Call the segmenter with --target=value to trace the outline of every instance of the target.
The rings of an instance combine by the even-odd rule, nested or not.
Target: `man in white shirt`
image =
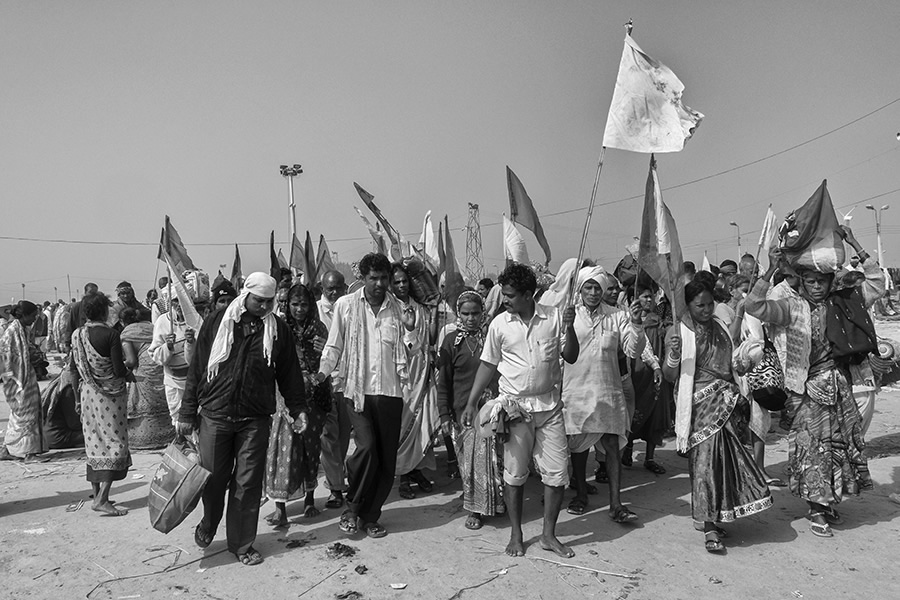
[[[330,490],[330,495],[326,503],[327,508],[336,509],[342,507],[347,489],[345,461],[349,446],[351,426],[346,402],[345,404],[336,370],[332,374],[332,390],[333,400],[331,410],[326,416],[321,438],[321,463],[325,477],[325,487]],[[322,295],[317,304],[320,319],[330,333],[334,316],[334,307],[338,299],[346,294],[346,285],[344,275],[338,271],[333,270],[325,273],[321,281]]]
[[[390,280],[390,262],[385,255],[372,253],[363,257],[358,266],[365,285],[355,292],[341,298],[335,303],[333,318],[316,381],[322,382],[338,367],[340,382],[346,401],[354,404],[348,415],[355,433],[356,451],[347,460],[349,483],[347,498],[348,509],[341,516],[339,527],[344,533],[355,534],[361,526],[370,538],[384,537],[388,532],[379,523],[382,508],[391,490],[395,473],[403,404],[402,389],[408,379],[407,358],[408,342],[406,334],[415,329],[415,313],[409,309],[403,311],[396,299],[388,291]]]
[[[565,488],[569,482],[567,441],[560,397],[561,379],[561,355],[570,365],[578,359],[579,345],[573,326],[576,310],[568,306],[562,316],[556,308],[537,305],[533,299],[537,283],[533,271],[525,265],[511,264],[498,278],[507,312],[496,317],[490,324],[479,366],[462,420],[465,426],[472,426],[479,398],[496,372],[500,372],[498,401],[510,415],[508,439],[504,444],[504,495],[511,524],[511,537],[505,552],[511,556],[523,556],[525,552],[521,525],[524,490],[530,460],[534,459],[544,484],[544,523],[540,543],[542,547],[564,557],[574,556],[574,552],[557,539],[555,529]],[[511,412],[521,416],[513,420]]]

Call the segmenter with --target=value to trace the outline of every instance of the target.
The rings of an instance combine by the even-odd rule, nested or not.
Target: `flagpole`
[[[578,252],[576,265],[569,282],[566,304],[567,307],[572,305],[574,298],[574,285],[584,257],[584,252],[591,221],[604,160],[606,147],[604,145],[601,149],[596,173],[585,223]]]
[[[758,277],[760,271],[759,264],[759,259],[762,249],[762,244],[759,244],[755,258],[754,270],[751,274],[750,279],[750,289],[754,286]],[[770,202],[768,209],[772,209],[772,205]],[[767,212],[767,219],[768,217],[768,210]]]

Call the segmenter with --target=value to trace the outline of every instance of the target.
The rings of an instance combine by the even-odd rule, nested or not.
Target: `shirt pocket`
[[[381,343],[384,348],[392,350],[400,340],[399,326],[392,319],[386,319],[379,322],[378,329]]]
[[[537,355],[537,359],[542,362],[552,362],[558,360],[559,356],[559,341],[554,338],[538,339],[535,344]]]

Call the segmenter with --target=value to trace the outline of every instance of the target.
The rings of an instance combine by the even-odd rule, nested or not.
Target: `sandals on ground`
[[[787,483],[786,483],[781,479],[773,477],[768,477],[770,478],[766,478],[765,483],[770,487],[787,487]]]
[[[408,474],[409,479],[416,483],[423,492],[428,493],[433,490],[433,484],[420,470],[415,470]]]
[[[657,475],[661,475],[666,473],[666,469],[654,460],[653,459],[649,459],[644,461],[644,468],[648,470]]]
[[[207,548],[213,540],[214,534],[204,528],[202,521],[195,527],[194,536],[194,540],[197,546],[203,549]]]
[[[474,513],[469,515],[464,524],[467,529],[472,530],[477,530],[482,528],[483,524],[482,516]]]
[[[329,509],[336,509],[342,507],[344,502],[343,493],[336,491],[332,491],[328,499],[325,504],[325,507]]]
[[[610,519],[618,523],[624,523],[637,521],[639,519],[638,515],[621,504],[609,513]]]
[[[251,546],[245,553],[239,554],[235,553],[235,555],[243,565],[251,566],[260,565],[263,561],[263,556]]]
[[[377,539],[378,538],[382,538],[386,536],[387,532],[385,528],[376,522],[372,522],[364,525],[364,530],[368,537]]]
[[[415,499],[416,495],[415,491],[412,489],[410,481],[406,480],[402,480],[399,486],[399,494],[401,498],[406,499]]]
[[[581,499],[576,497],[571,500],[566,510],[570,514],[578,516],[585,514],[587,505],[585,501]]]
[[[353,535],[358,532],[358,528],[357,517],[348,512],[344,512],[341,516],[338,525],[340,530],[346,534]]]
[[[725,545],[721,542],[720,537],[717,531],[713,530],[704,533],[705,541],[705,547],[708,553],[719,553],[725,550]]]
[[[606,464],[601,462],[595,471],[595,482],[602,484],[608,484],[609,482],[608,474],[606,470]]]
[[[831,506],[822,512],[826,520],[829,525],[842,525],[844,521],[840,514]]]
[[[714,531],[718,534],[719,538],[727,538],[727,531],[717,525],[714,526]],[[700,532],[704,532],[705,527],[705,523],[701,521],[693,521],[693,525],[695,529]]]
[[[819,517],[826,519],[826,513],[819,511],[810,511],[806,517],[810,522],[810,532],[819,537],[833,537],[833,531],[828,523],[819,523],[814,520]]]

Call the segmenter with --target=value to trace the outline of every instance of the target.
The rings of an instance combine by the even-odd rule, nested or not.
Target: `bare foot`
[[[564,545],[555,537],[549,537],[542,535],[540,538],[540,545],[542,549],[553,552],[558,555],[564,558],[570,558],[575,555],[574,551]]]
[[[116,507],[110,502],[108,501],[102,504],[92,503],[92,510],[99,512],[107,516],[123,516],[128,514],[128,510]]]
[[[268,524],[273,527],[279,528],[280,527],[288,527],[288,520],[285,512],[276,509],[276,511],[274,512],[265,519]]]
[[[303,516],[306,518],[310,518],[318,516],[321,512],[312,504],[306,504],[304,508]]]
[[[505,550],[506,554],[514,557],[521,556],[525,556],[525,551],[522,539],[511,538],[510,541]]]

